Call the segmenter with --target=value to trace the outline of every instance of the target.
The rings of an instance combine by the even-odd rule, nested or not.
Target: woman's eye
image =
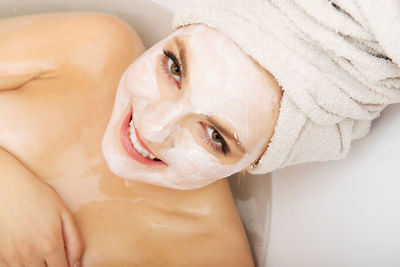
[[[202,131],[202,135],[204,139],[205,143],[206,143],[211,146],[212,149],[218,152],[220,152],[226,155],[230,152],[229,148],[225,141],[218,131],[213,127],[205,123],[201,123],[202,127],[203,127],[204,131]]]
[[[217,145],[222,147],[223,145],[222,138],[218,132],[212,127],[211,126],[207,126],[207,132],[211,140]]]
[[[170,72],[177,81],[180,81],[181,77],[181,72],[180,68],[177,63],[176,63],[171,59],[169,57],[168,62],[168,68]]]
[[[162,67],[169,77],[169,78],[174,79],[179,88],[181,88],[182,70],[182,66],[179,60],[175,55],[175,54],[170,51],[166,50],[163,51],[165,58],[166,59],[162,61]]]

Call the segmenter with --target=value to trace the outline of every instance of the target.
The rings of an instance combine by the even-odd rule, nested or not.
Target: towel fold
[[[366,135],[369,131],[371,123],[388,104],[400,102],[400,1],[396,0],[260,0],[203,0],[199,5],[176,14],[173,23],[174,28],[190,24],[201,23],[216,29],[231,39],[249,55],[275,76],[284,91],[281,102],[280,112],[274,134],[264,155],[256,166],[248,171],[252,173],[266,173],[286,166],[305,162],[341,159],[348,153],[352,141]]]

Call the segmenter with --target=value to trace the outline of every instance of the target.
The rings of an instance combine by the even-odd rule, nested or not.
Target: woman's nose
[[[170,101],[166,101],[164,102],[159,102],[156,104],[151,106],[144,112],[139,126],[143,136],[145,138],[152,142],[159,143],[164,143],[166,138],[171,135],[171,130],[175,127],[177,123],[189,110],[183,105],[179,103]]]

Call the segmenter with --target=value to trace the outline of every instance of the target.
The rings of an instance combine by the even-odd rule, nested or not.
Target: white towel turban
[[[394,0],[212,0],[199,2],[199,6],[182,11],[175,16],[173,24],[174,28],[189,24],[200,23],[213,27],[231,39],[249,55],[274,75],[284,91],[281,102],[280,113],[274,134],[266,151],[256,167],[248,171],[252,173],[266,173],[285,166],[312,161],[321,161],[343,158],[348,152],[352,141],[366,135],[370,128],[371,121],[376,118],[387,105],[400,101],[400,0]]]

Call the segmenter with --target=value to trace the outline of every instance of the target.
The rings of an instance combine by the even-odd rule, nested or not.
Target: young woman
[[[302,162],[343,158],[348,152],[352,141],[367,134],[372,120],[389,104],[400,102],[400,53],[398,47],[399,1],[316,1],[311,5],[305,0],[265,0],[217,1],[205,0],[200,6],[177,14],[174,23],[176,31],[150,49],[127,68],[142,49],[137,38],[118,27],[106,27],[96,22],[107,20],[85,15],[61,15],[5,20],[0,28],[4,37],[1,43],[3,74],[0,98],[2,163],[2,200],[4,221],[2,248],[15,248],[19,250],[4,249],[3,262],[27,264],[29,258],[37,264],[61,262],[64,239],[70,264],[74,264],[81,243],[69,213],[56,195],[36,178],[42,178],[54,188],[73,212],[87,248],[83,260],[86,264],[111,261],[99,247],[128,242],[127,250],[141,251],[120,264],[167,265],[245,266],[251,262],[246,242],[240,224],[227,213],[220,214],[234,204],[230,201],[218,204],[221,199],[227,201],[226,194],[214,188],[225,184],[212,182],[244,169],[258,174]],[[178,192],[154,187],[149,184],[178,189],[193,189],[212,184],[199,191]],[[124,223],[116,230],[116,218],[128,223],[127,213],[143,228]],[[110,120],[111,100],[119,81],[118,89]],[[109,256],[130,254],[115,245],[116,251]],[[208,222],[203,221],[193,230],[194,220],[207,217]],[[50,240],[46,246],[33,246],[39,240]],[[150,209],[158,213],[160,220],[149,217]],[[155,263],[149,255],[150,251],[159,257]],[[185,229],[176,218],[181,218],[189,228]],[[140,209],[130,214],[129,205]],[[185,212],[182,218],[177,210],[181,206]],[[104,217],[107,209],[115,215]],[[181,236],[170,230],[180,228]],[[100,142],[107,167],[99,150]],[[119,177],[128,179],[126,186]],[[193,236],[189,243],[182,241]],[[195,195],[204,193],[196,200]]]
[[[273,77],[224,36],[206,26],[194,25],[176,31],[135,60],[143,51],[143,45],[133,30],[121,21],[109,16],[97,14],[71,13],[67,14],[46,14],[0,20],[0,125],[0,185],[1,190],[0,227],[0,263],[7,266],[88,266],[252,266],[253,262],[249,246],[226,181],[222,180],[201,189],[186,191],[164,188],[155,185],[185,189],[202,186],[246,167],[258,159],[268,142],[264,137],[272,135],[278,112],[281,91]],[[103,153],[112,172],[103,160]],[[120,178],[131,175],[127,181]],[[270,116],[260,116],[267,111]],[[114,96],[119,83],[118,94]]]

